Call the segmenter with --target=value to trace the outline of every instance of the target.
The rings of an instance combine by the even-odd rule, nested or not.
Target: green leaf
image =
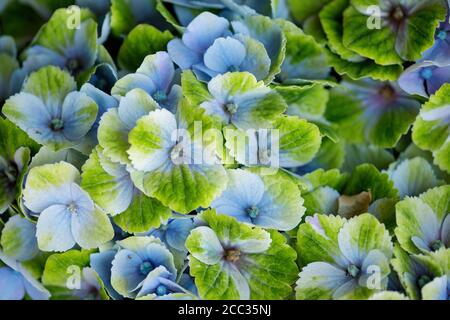
[[[124,41],[118,53],[118,63],[121,68],[133,72],[139,67],[146,56],[161,51],[166,51],[167,43],[174,37],[169,30],[162,32],[150,25],[141,24],[132,29]]]
[[[178,23],[178,22],[168,9],[165,6],[161,0],[157,0],[156,3],[156,10],[163,16],[166,21],[170,24],[181,34],[184,32],[185,28]]]

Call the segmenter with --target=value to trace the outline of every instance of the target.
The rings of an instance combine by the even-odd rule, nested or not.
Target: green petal
[[[30,168],[41,166],[47,164],[52,164],[57,163],[63,161],[71,164],[79,170],[81,170],[82,165],[84,164],[88,157],[72,148],[68,149],[61,150],[57,152],[51,150],[50,148],[44,146],[39,149],[39,151],[32,159],[30,164]]]
[[[94,201],[107,212],[113,216],[127,210],[130,204],[133,196],[134,188],[128,173],[123,166],[118,163],[113,163],[102,154],[102,149],[98,147],[92,151],[92,153],[82,168],[82,178],[81,187],[88,192]],[[110,167],[106,171],[102,164],[102,159]]]
[[[398,275],[401,283],[409,297],[413,300],[421,300],[421,289],[417,283],[418,277],[424,274],[432,278],[442,275],[442,268],[437,260],[433,257],[429,255],[410,255],[405,251],[400,248],[400,246],[396,245],[394,251],[395,258],[391,259],[391,264]]]
[[[431,165],[425,159],[418,157],[405,160],[389,170],[390,179],[394,182],[395,187],[399,190],[399,194],[401,198],[408,196],[417,196],[431,188],[437,186],[438,182]]]
[[[344,11],[343,28],[343,42],[344,46],[364,57],[374,60],[376,64],[385,65],[402,64],[402,59],[395,50],[396,36],[392,29],[388,26],[377,29],[371,29],[367,28],[368,16],[362,14],[353,7],[349,7]]]
[[[338,74],[343,75],[348,75],[351,79],[356,80],[367,77],[370,77],[376,80],[385,81],[398,79],[403,70],[403,68],[400,64],[396,64],[385,66],[380,65],[369,59],[366,59],[360,62],[351,62],[347,60],[342,59],[337,55],[327,51],[328,61],[333,67]]]
[[[340,196],[339,192],[329,187],[320,187],[315,190],[307,194],[303,194],[302,196],[304,200],[304,206],[306,209],[306,215],[312,215],[316,213],[329,214],[336,214],[338,211],[338,199]]]
[[[157,200],[146,196],[139,191],[134,197],[128,209],[124,212],[117,215],[113,218],[114,222],[123,230],[129,233],[145,232],[153,228],[158,228],[162,224],[166,223],[172,213],[170,209],[164,206]]]
[[[347,252],[351,252],[357,256],[366,255],[372,250],[380,250],[388,259],[392,256],[393,250],[393,246],[390,235],[385,226],[376,219],[373,215],[367,214],[363,214],[349,220],[342,228],[339,233],[339,245],[344,254]]]
[[[333,216],[320,215],[316,216],[319,221],[322,230],[318,231],[311,223],[307,222],[299,226],[297,237],[297,250],[301,264],[304,266],[312,262],[320,261],[334,263],[341,255],[337,242],[337,237],[340,229],[344,224],[346,220],[338,216]]]
[[[323,49],[312,36],[304,34],[302,30],[296,27],[291,23],[283,21],[283,24],[280,20],[286,39],[286,56],[281,68],[281,72],[278,76],[283,80],[294,78],[307,79],[322,79],[327,77],[330,70],[326,60],[327,59]]]
[[[73,44],[75,40],[75,35],[84,31],[85,47],[92,57],[95,57],[97,53],[97,24],[94,20],[89,18],[94,18],[93,14],[88,9],[81,9],[80,12],[81,13],[80,18],[81,25],[77,28],[73,28],[70,24],[73,20],[73,12],[64,8],[62,8],[55,11],[48,22],[43,26],[33,41],[32,45],[39,45],[50,49],[63,55],[65,47],[60,44]]]
[[[63,253],[59,253],[51,255],[47,260],[42,278],[43,284],[47,286],[54,286],[67,288],[67,284],[76,267],[80,270],[85,267],[89,266],[90,256],[91,251],[85,250],[77,251],[79,250],[70,250]]]
[[[413,14],[406,19],[405,34],[399,33],[396,37],[405,37],[404,41],[399,42],[398,39],[396,48],[399,54],[404,60],[411,61],[421,60],[423,52],[432,46],[435,40],[435,32],[439,25],[439,22],[444,20],[446,16],[446,6],[441,0],[430,0],[416,7]]]
[[[288,116],[284,117],[280,117],[274,124],[274,129],[279,131],[279,144],[280,166],[285,167],[295,167],[300,166],[312,160],[319,150],[321,143],[321,137],[320,132],[317,126],[304,120],[294,116]]]
[[[314,84],[307,86],[276,86],[275,89],[284,99],[288,106],[285,114],[292,115],[311,120],[324,114],[329,97],[328,91],[321,84]]]
[[[392,147],[396,145],[402,135],[406,134],[408,132],[411,125],[416,118],[418,111],[415,107],[399,105],[395,105],[384,112],[375,122],[371,128],[367,132],[369,140],[374,144],[383,147]]]
[[[2,65],[2,69],[0,71],[0,83],[2,84],[0,90],[0,102],[9,97],[11,93],[10,87],[11,87],[10,83],[13,72],[19,68],[19,65],[15,57],[11,57],[11,56],[5,53],[0,52],[0,64]]]
[[[154,197],[173,210],[182,213],[187,213],[199,207],[208,207],[216,196],[222,192],[226,186],[227,178],[225,170],[221,165],[201,166],[178,165],[173,166],[169,169],[165,168],[146,174],[144,180],[144,189],[149,196]]]
[[[396,198],[398,195],[398,191],[394,187],[393,182],[389,180],[389,176],[385,173],[381,173],[371,164],[363,164],[355,168],[350,177],[342,193],[348,195],[353,195],[358,194],[364,191],[370,191],[373,201],[383,198]]]
[[[280,74],[282,63],[285,57],[286,43],[286,39],[280,27],[268,17],[260,15],[250,15],[245,17],[243,22],[248,29],[250,37],[259,41],[263,44],[271,60],[271,66],[270,64],[269,74],[264,81],[266,83],[270,83],[279,72]]]
[[[409,300],[408,297],[401,293],[393,291],[383,291],[376,293],[369,298],[369,300]]]
[[[31,139],[30,139],[26,133],[14,125],[13,123],[6,119],[0,119],[0,135],[2,138],[0,141],[0,156],[6,159],[10,160],[14,160],[14,156],[17,150],[21,147],[27,147],[31,149],[32,153],[39,151],[39,146]]]
[[[24,84],[23,91],[34,95],[40,98],[47,105],[62,105],[63,102],[68,93],[75,91],[77,87],[74,79],[66,72],[57,67],[52,66],[48,66],[38,70],[30,75]]]
[[[170,31],[167,30],[162,32],[150,25],[142,24],[137,26],[128,34],[119,51],[118,56],[118,63],[121,68],[133,72],[139,67],[146,56],[161,51],[165,51],[167,44],[173,37]]]
[[[342,170],[348,172],[352,172],[357,166],[365,163],[369,163],[373,164],[376,168],[380,170],[385,169],[395,160],[391,152],[383,148],[376,146],[372,145],[358,144],[346,144],[345,149],[345,161]]]
[[[102,116],[98,130],[98,137],[99,143],[104,150],[105,154],[113,160],[125,164],[129,163],[128,155],[126,152],[129,147],[128,138],[129,129],[126,126],[124,122],[122,122],[119,116],[117,108],[112,108]]]
[[[48,194],[49,190],[61,187],[74,182],[77,183],[80,181],[80,174],[74,166],[65,162],[61,162],[54,164],[49,164],[33,168],[29,172],[26,182],[25,188],[23,192],[25,199],[39,199]]]
[[[212,97],[208,90],[206,85],[198,80],[193,72],[189,70],[186,70],[182,72],[181,80],[183,96],[187,99],[189,103],[195,106],[199,105],[203,102],[211,99]]]
[[[348,7],[350,0],[335,0],[337,1],[332,1],[328,4],[321,10],[319,15],[322,26],[325,33],[328,39],[328,44],[333,52],[341,57],[342,59],[347,60],[352,62],[356,62],[360,61],[365,58],[360,56],[353,51],[348,49],[343,43],[343,14],[344,10]]]
[[[445,171],[450,172],[448,157],[449,151],[449,145],[448,140],[450,129],[450,122],[448,122],[448,110],[450,102],[450,84],[444,84],[434,95],[430,97],[429,101],[423,105],[419,115],[414,124],[412,137],[415,144],[425,150],[435,151],[435,163],[439,165]]]
[[[396,205],[397,228],[395,229],[395,233],[399,242],[404,249],[411,253],[419,253],[421,252],[412,241],[412,237],[417,236],[420,238],[426,230],[426,225],[427,223],[431,224],[433,220],[441,224],[450,207],[450,186],[442,186],[431,189],[417,198],[407,198]]]

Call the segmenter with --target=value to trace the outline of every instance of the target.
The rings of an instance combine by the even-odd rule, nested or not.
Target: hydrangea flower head
[[[269,176],[265,177],[251,172],[240,169],[227,170],[229,180],[227,189],[218,197],[212,202],[211,207],[215,209],[218,213],[230,215],[240,221],[255,225],[273,229],[283,230],[283,231],[295,228],[299,223],[303,214],[304,210],[302,206],[303,199],[300,198],[297,186],[289,181],[278,177]]]
[[[59,9],[53,14],[48,23],[43,26],[37,38],[35,38],[31,45],[26,51],[26,58],[23,65],[24,69],[29,73],[47,65],[54,65],[66,70],[74,76],[78,76],[90,68],[94,66],[97,58],[98,49],[97,38],[97,24],[92,18],[92,14],[86,10],[81,10],[81,22],[78,28],[70,28],[69,22],[72,19],[69,12],[64,9]]]
[[[284,297],[291,291],[290,287],[297,271],[297,267],[294,261],[296,257],[295,252],[287,246],[283,237],[276,232],[268,232],[259,228],[253,228],[241,223],[230,217],[216,214],[214,210],[209,210],[202,213],[200,218],[206,225],[195,228],[186,241],[186,245],[190,253],[189,262],[192,274],[195,278],[195,282],[201,298],[206,299],[280,299]],[[211,287],[207,275],[227,280],[212,288]]]
[[[111,284],[116,291],[125,297],[133,297],[145,295],[156,292],[157,288],[152,287],[153,282],[158,279],[158,274],[161,272],[170,274],[165,277],[172,281],[176,280],[177,272],[174,265],[173,257],[169,250],[158,240],[153,237],[131,237],[119,242],[120,248],[112,260],[111,277]],[[167,292],[160,292],[161,294],[166,293],[171,289],[167,288]]]
[[[233,36],[229,28],[231,24],[224,18],[220,17],[208,12],[203,12],[194,19],[187,27],[183,35],[182,39],[175,39],[170,41],[168,45],[168,50],[169,54],[175,63],[182,69],[192,69],[201,80],[208,80],[218,74],[236,71],[247,71],[254,74],[258,80],[264,80],[268,75],[271,62],[269,57],[263,45],[259,42],[244,34],[237,34]]]
[[[311,252],[306,255],[305,266],[302,270],[296,288],[298,299],[343,299],[348,298],[363,299],[369,296],[375,291],[386,287],[388,276],[390,272],[389,261],[393,250],[391,240],[388,232],[372,215],[364,214],[346,221],[336,217],[319,216],[313,220],[309,220],[298,229],[298,244],[299,250],[323,250],[321,254]],[[379,276],[377,285],[370,284],[370,277],[376,268]]]
[[[88,193],[79,186],[80,174],[76,168],[65,162],[32,168],[27,177],[23,194],[24,198],[24,204],[34,215],[38,216],[37,229],[36,235],[40,249],[46,251],[65,251],[77,244],[84,248],[92,248],[111,240],[114,234],[112,226],[106,214],[93,202]]]
[[[22,92],[11,97],[5,104],[3,111],[6,116],[38,143],[45,145],[56,151],[80,144],[95,122],[98,110],[97,104],[84,93],[75,91],[76,87],[74,79],[66,72],[56,67],[49,66],[41,69],[30,76],[24,85]]]

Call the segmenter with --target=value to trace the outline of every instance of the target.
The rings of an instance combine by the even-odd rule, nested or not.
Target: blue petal
[[[0,300],[20,300],[24,297],[25,291],[23,282],[23,278],[19,273],[8,267],[0,267],[0,282],[1,286],[0,295]]]
[[[182,251],[186,251],[185,244],[186,239],[188,236],[191,230],[195,227],[192,219],[187,219],[181,218],[179,219],[175,219],[169,223],[168,228],[166,234],[166,240],[169,245],[177,250]]]
[[[107,250],[102,252],[91,254],[90,259],[90,264],[93,269],[97,272],[101,279],[109,295],[116,299],[121,299],[120,294],[115,291],[111,284],[111,274],[112,262],[115,256],[116,252],[115,250]]]
[[[202,60],[202,55],[189,49],[180,39],[174,39],[169,42],[167,46],[167,50],[172,60],[182,69],[187,69],[196,64],[200,63]]]
[[[155,90],[160,90],[166,93],[172,83],[174,77],[175,71],[173,63],[168,53],[166,52],[157,52],[156,54],[152,55],[146,57],[141,65],[136,72],[144,74],[148,76],[153,82],[155,86]]]
[[[97,116],[97,114],[93,117],[91,111],[93,104],[98,112],[98,108],[94,101],[85,94],[80,92],[71,92],[66,97],[63,104],[61,117],[64,123],[63,135],[68,139],[75,141],[79,140],[87,134],[91,128]]]
[[[90,83],[86,83],[81,87],[80,92],[84,93],[88,96],[95,101],[99,109],[98,111],[97,120],[98,121],[103,113],[107,111],[110,108],[117,107],[118,105],[118,100],[113,97],[100,90],[91,84]]]
[[[132,297],[135,295],[130,293],[145,279],[145,275],[140,272],[140,266],[143,261],[137,254],[131,251],[126,249],[121,249],[115,256],[112,262],[111,275],[111,282],[114,289],[118,292],[124,296],[128,297]]]
[[[31,259],[39,252],[37,245],[36,236],[36,225],[24,218],[19,215],[15,215],[9,219],[4,228],[3,231],[4,234],[6,230],[10,230],[15,233],[16,241],[13,243],[14,247],[7,251],[8,255],[15,259],[19,261],[23,261]],[[7,250],[7,247],[3,246],[3,250]]]
[[[184,44],[189,48],[199,53],[204,53],[209,46],[211,46],[215,39],[229,34],[229,22],[225,18],[219,17],[207,11],[198,15],[187,27],[182,38]]]
[[[225,38],[220,38],[214,41],[213,45],[209,47],[204,56],[204,62],[206,67],[220,73],[225,73],[229,71],[239,71],[241,65],[244,60],[246,55],[246,51],[245,47],[242,43],[235,39],[230,37]]]
[[[75,245],[75,241],[72,235],[71,226],[71,212],[67,210],[67,205],[52,205],[40,214],[37,224],[37,234],[36,232],[39,248],[44,251],[65,251],[71,248]]]
[[[156,87],[151,78],[146,75],[138,73],[129,74],[118,80],[110,92],[114,95],[124,96],[130,91],[135,88],[139,88],[143,90],[151,95],[156,91]]]

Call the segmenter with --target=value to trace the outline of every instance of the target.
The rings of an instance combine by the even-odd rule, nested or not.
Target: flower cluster
[[[440,0],[257,0],[127,0],[7,1],[0,3],[0,171],[0,300],[41,299],[300,299],[403,299],[449,300],[450,290],[450,1]]]

